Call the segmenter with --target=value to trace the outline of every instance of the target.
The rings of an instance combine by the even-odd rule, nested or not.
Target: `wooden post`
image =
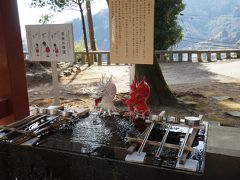
[[[110,65],[110,53],[107,53],[107,65]]]
[[[230,52],[226,52],[226,59],[230,59],[231,57],[231,56]]]
[[[90,60],[90,64],[93,65],[94,63],[94,57],[92,52],[89,52]]]
[[[85,64],[86,62],[85,54],[82,53],[81,55],[82,63]]]
[[[221,53],[219,52],[216,53],[217,60],[221,60]]]
[[[1,108],[2,110],[6,108],[8,112],[0,117],[0,124],[5,125],[24,118],[29,115],[29,109],[27,88],[24,65],[24,57],[22,49],[22,44],[17,5],[17,1],[15,0],[9,1],[0,1],[0,98],[8,99],[1,102],[2,107]]]
[[[98,53],[98,65],[101,66],[102,64],[102,54],[100,53]]]
[[[207,61],[210,62],[211,62],[211,52],[209,50],[207,53]]]
[[[192,62],[192,53],[190,51],[188,54],[188,62]]]
[[[197,58],[198,62],[202,62],[201,52],[197,52]]]
[[[164,61],[164,53],[162,52],[160,52],[159,58],[160,62]]]
[[[237,58],[240,58],[240,50],[239,50],[235,53],[237,53]]]
[[[59,92],[60,91],[59,86],[58,74],[57,67],[57,62],[55,61],[51,61],[52,73],[52,81],[53,89],[54,101],[54,105],[60,106],[58,105],[60,105]]]
[[[154,53],[154,57],[159,63],[160,61],[160,54],[159,53],[155,51]]]
[[[182,52],[179,52],[178,55],[178,61],[181,62],[182,62],[182,56],[183,58]]]
[[[171,50],[169,53],[170,58],[169,56],[169,61],[172,62],[173,62],[173,52]]]

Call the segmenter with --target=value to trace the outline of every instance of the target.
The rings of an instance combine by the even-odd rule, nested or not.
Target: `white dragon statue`
[[[117,91],[116,86],[113,82],[112,79],[112,74],[110,78],[106,78],[105,75],[102,75],[102,77],[99,82],[99,85],[97,89],[95,95],[94,93],[93,97],[95,100],[95,107],[99,107],[100,109],[99,114],[101,114],[103,110],[105,110],[107,111],[109,116],[111,116],[111,112],[116,112],[116,108],[113,103],[113,100],[115,96]]]

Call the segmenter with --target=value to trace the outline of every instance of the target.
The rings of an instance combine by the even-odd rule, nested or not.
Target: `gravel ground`
[[[201,113],[206,115],[210,120],[217,121],[223,121],[227,118],[231,123],[229,124],[240,124],[240,119],[226,116],[224,112],[233,110],[238,111],[240,110],[240,60],[229,60],[228,61],[224,61],[208,63],[190,63],[186,62],[180,63],[160,63],[166,81],[179,98],[185,102],[194,102],[188,108],[188,112],[195,112],[195,114]],[[113,79],[116,84],[119,93],[125,93],[129,91],[129,76],[130,66],[92,66],[89,68],[82,66],[81,70],[67,77],[62,77],[60,80],[61,86],[60,95],[61,103],[67,106],[93,106],[93,99],[91,99],[91,95],[96,87],[103,73],[109,78],[113,74]],[[51,83],[46,83],[44,84],[40,84],[36,86],[29,86],[29,99],[31,105],[48,105],[52,103]],[[213,96],[221,96],[226,95],[233,98],[233,100],[229,100],[222,102],[217,102],[212,99]],[[178,108],[175,112],[179,111]]]

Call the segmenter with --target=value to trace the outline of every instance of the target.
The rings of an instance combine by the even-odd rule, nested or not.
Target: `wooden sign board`
[[[141,64],[153,64],[154,40],[154,0],[109,0],[109,7],[110,31],[110,57],[111,63],[118,63]]]
[[[26,25],[26,33],[27,41],[29,56],[30,61],[54,61],[58,62],[65,61],[69,62],[70,61],[74,61],[74,50],[73,31],[72,24],[52,24],[50,25]]]

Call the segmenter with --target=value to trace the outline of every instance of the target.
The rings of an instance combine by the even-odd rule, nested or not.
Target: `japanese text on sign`
[[[112,63],[121,63],[144,64],[153,64],[153,43],[154,21],[154,0],[109,0],[110,24],[110,58]]]

